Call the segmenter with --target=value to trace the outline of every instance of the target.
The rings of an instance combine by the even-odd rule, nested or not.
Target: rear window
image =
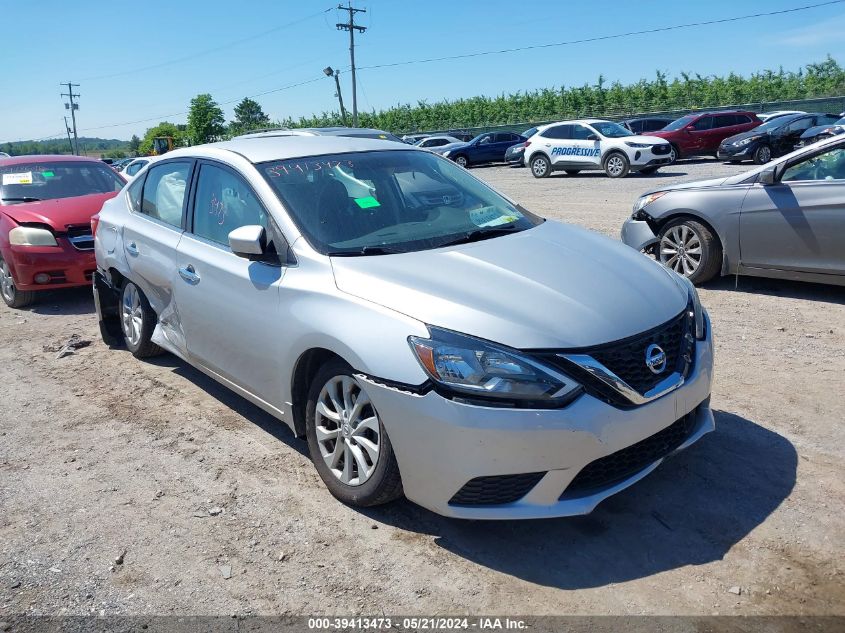
[[[45,161],[11,165],[0,167],[0,197],[3,203],[8,204],[67,198],[95,194],[111,193],[121,190],[126,183],[111,168],[101,163],[77,162],[55,162]]]

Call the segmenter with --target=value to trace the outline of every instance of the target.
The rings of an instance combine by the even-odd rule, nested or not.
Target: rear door
[[[267,232],[269,242],[275,244],[283,257],[287,246],[262,202],[241,174],[229,166],[217,162],[201,161],[190,205],[190,222],[179,246],[174,271],[175,294],[179,307],[190,356],[205,367],[279,408],[279,378],[285,329],[279,314],[280,288],[286,268],[281,264],[253,262],[233,254],[228,244],[228,234],[237,227],[248,225],[262,225]]]
[[[180,349],[185,349],[178,325],[178,318],[173,301],[173,285],[175,273],[176,250],[183,232],[187,195],[195,161],[183,159],[175,159],[158,163],[147,171],[140,194],[139,205],[128,214],[123,229],[123,248],[129,271],[129,277],[144,293],[159,318],[163,332],[170,342]]]
[[[797,158],[788,163],[779,182],[771,185],[756,184],[750,187],[742,206],[740,218],[740,238],[741,262],[743,266],[815,273],[845,274],[845,206],[842,202],[845,198],[845,142],[808,157]]]

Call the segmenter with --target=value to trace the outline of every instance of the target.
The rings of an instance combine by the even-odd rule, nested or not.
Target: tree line
[[[616,118],[640,113],[677,112],[731,105],[751,104],[845,95],[845,70],[829,54],[824,61],[807,65],[796,71],[766,70],[746,76],[730,73],[726,76],[703,76],[684,72],[670,80],[665,73],[658,70],[653,78],[626,85],[616,81],[609,84],[601,74],[595,83],[578,86],[540,89],[532,91],[434,102],[419,101],[415,104],[400,104],[382,110],[358,113],[360,125],[398,133],[538,122],[590,116]],[[106,158],[151,154],[155,137],[172,137],[177,147],[222,140],[262,127],[323,127],[343,124],[340,113],[335,111],[295,119],[290,117],[274,122],[265,114],[260,104],[246,97],[234,108],[234,119],[227,124],[222,109],[209,93],[204,93],[192,98],[186,124],[163,122],[146,130],[142,138],[134,135],[129,142],[86,139],[102,143],[91,147],[80,139],[85,150],[102,149]],[[0,144],[0,150],[12,154],[37,153],[70,153],[67,140],[37,141]]]

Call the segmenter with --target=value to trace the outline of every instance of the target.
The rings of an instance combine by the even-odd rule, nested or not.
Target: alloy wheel
[[[613,176],[618,176],[623,172],[624,168],[624,163],[621,157],[614,155],[609,158],[607,162],[607,169],[609,173]]]
[[[467,159],[463,156],[458,156],[455,160],[456,164],[464,168],[466,168],[468,163],[467,164]]]
[[[130,284],[124,289],[121,310],[121,321],[122,329],[128,343],[133,347],[138,345],[140,341],[143,329],[143,312],[138,289],[134,284]]]
[[[678,158],[677,153],[674,146],[672,146],[669,154],[670,164],[676,162],[677,158]]]
[[[380,423],[375,410],[368,396],[353,377],[346,375],[339,375],[332,378],[322,387],[317,400],[315,416],[315,426],[317,441],[322,458],[335,477],[344,484],[351,486],[360,486],[372,476],[378,462],[380,451]]]
[[[532,163],[532,171],[535,176],[539,177],[543,177],[546,173],[549,167],[547,161],[543,158],[537,158]]]
[[[771,149],[767,146],[762,146],[758,151],[759,159],[761,163],[767,163],[771,160],[772,156]]]
[[[688,277],[694,274],[701,264],[702,252],[702,246],[700,237],[693,229],[683,223],[672,227],[661,237],[659,255],[661,263],[678,273]]]
[[[8,303],[13,303],[15,299],[16,287],[15,289],[14,281],[9,268],[7,264],[4,260],[0,260],[0,292]]]

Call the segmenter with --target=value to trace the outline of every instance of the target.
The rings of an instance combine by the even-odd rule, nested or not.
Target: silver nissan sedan
[[[276,133],[172,151],[147,167],[95,217],[95,298],[103,337],[112,344],[122,343],[139,359],[167,350],[285,422],[297,436],[305,436],[316,469],[331,493],[345,503],[363,507],[387,502],[401,495],[442,515],[472,519],[515,519],[580,515],[652,472],[663,460],[715,428],[710,405],[713,351],[709,319],[691,282],[616,241],[534,215],[447,159],[404,144],[364,138],[314,137]]]

